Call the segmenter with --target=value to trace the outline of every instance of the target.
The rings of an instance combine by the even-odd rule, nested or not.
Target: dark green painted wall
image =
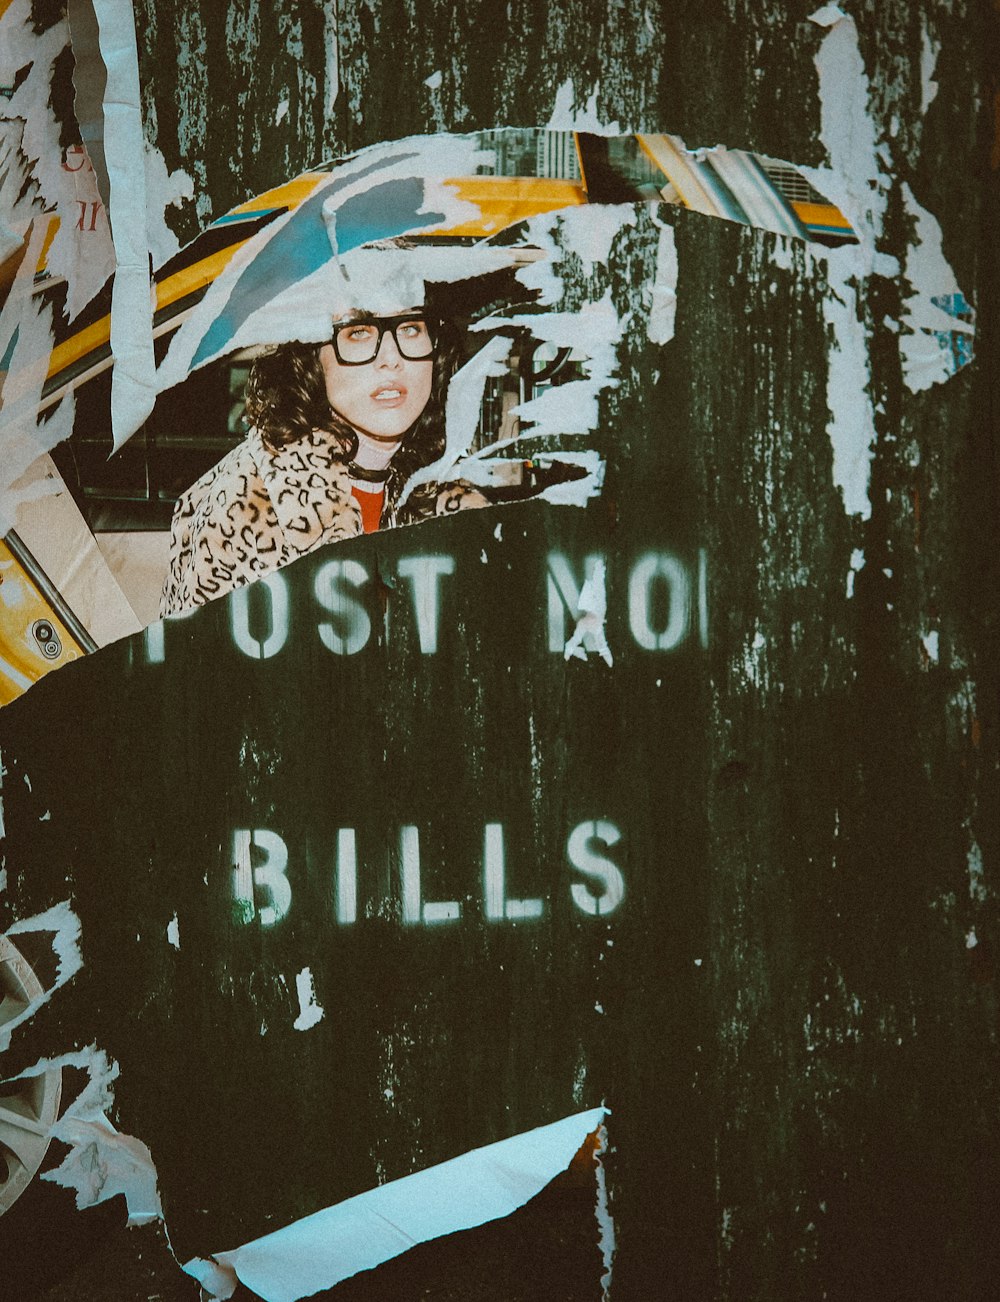
[[[857,14],[877,124],[890,142],[891,169],[941,221],[945,253],[978,313],[977,364],[918,396],[903,386],[895,332],[901,282],[872,276],[864,297],[879,414],[867,521],[846,517],[831,475],[822,269],[773,265],[771,237],[674,212],[680,267],[676,339],[661,349],[645,343],[641,296],[654,264],[656,233],[645,216],[617,241],[607,273],[619,310],[637,309],[622,351],[622,387],[604,396],[600,441],[610,464],[605,494],[583,512],[536,503],[360,542],[339,550],[392,577],[392,558],[424,548],[456,557],[439,654],[420,657],[401,613],[391,641],[339,662],[317,644],[309,594],[318,556],[288,570],[298,630],[279,657],[255,665],[232,650],[226,601],[171,629],[165,664],[143,668],[138,639],[54,676],[0,716],[0,747],[11,774],[2,921],[71,895],[83,919],[87,968],[14,1049],[25,1058],[96,1037],[123,1063],[118,1119],[152,1144],[178,1245],[220,1246],[202,1224],[254,1231],[304,1210],[333,1165],[346,1193],[459,1149],[572,1110],[581,1061],[587,1102],[605,1096],[613,1110],[608,1170],[618,1239],[613,1298],[984,1298],[994,1295],[997,1263],[997,601],[995,173],[991,172],[994,27],[988,6],[869,6]],[[608,119],[819,163],[814,55],[822,33],[797,12],[670,6],[641,58],[645,14],[586,8],[510,17],[524,38],[501,45],[480,8],[421,11],[363,4],[339,15],[342,100],[328,119],[319,89],[297,91],[287,132],[271,131],[280,76],[272,36],[243,39],[247,110],[214,117],[201,173],[177,138],[173,106],[191,81],[214,88],[233,59],[216,6],[204,5],[208,66],[181,66],[167,8],[142,23],[144,76],[167,161],[195,172],[207,217],[328,153],[411,132],[545,121],[555,87],[570,75]],[[554,901],[538,927],[492,928],[474,914],[433,936],[375,920],[345,940],[324,914],[330,834],[343,812],[377,839],[408,819],[425,822],[427,863],[440,848],[442,898],[473,881],[483,820],[504,821],[513,854]],[[628,632],[624,596],[634,555],[657,547],[708,560],[709,647],[642,653]],[[226,905],[228,829],[249,819],[286,830],[308,906],[267,936],[234,925]],[[551,548],[609,556],[609,638],[616,664],[564,662],[544,649],[544,560]],[[615,819],[627,894],[608,931],[569,906],[562,838],[577,820]],[[310,963],[327,1019],[301,1037],[289,1029],[297,1007],[272,979]],[[919,131],[921,24],[941,41],[937,94]],[[894,185],[882,249],[900,256],[912,233]],[[391,1043],[401,1106],[379,1112],[376,1083]],[[228,1154],[224,1189],[187,1157],[202,1143]],[[438,115],[420,81],[438,67],[446,74]],[[853,549],[866,555],[850,600],[845,589]],[[307,51],[321,48],[319,18],[302,23]],[[375,56],[375,28],[393,57],[391,79]],[[939,631],[939,663],[921,652],[929,629]],[[162,939],[176,909],[181,951]],[[345,1033],[360,1046],[344,1072]],[[254,1198],[264,1167],[272,1197]],[[239,761],[248,737],[260,762]]]

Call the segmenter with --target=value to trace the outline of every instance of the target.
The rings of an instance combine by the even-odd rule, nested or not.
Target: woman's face
[[[341,365],[331,344],[322,345],[319,356],[325,377],[327,397],[333,409],[360,433],[380,442],[396,443],[421,415],[430,397],[433,372],[433,359],[409,360],[401,356],[391,330],[386,330],[377,354],[372,362],[360,365]]]

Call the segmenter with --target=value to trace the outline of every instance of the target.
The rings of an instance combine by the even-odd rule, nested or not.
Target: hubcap
[[[50,1142],[50,1130],[58,1115],[62,1073],[58,1067],[39,1074],[0,1084],[0,1214],[8,1210],[26,1188],[40,1167]],[[28,1006],[44,993],[44,988],[28,962],[8,938],[0,935],[0,1027],[20,1017]],[[0,1059],[0,1078],[4,1075]]]

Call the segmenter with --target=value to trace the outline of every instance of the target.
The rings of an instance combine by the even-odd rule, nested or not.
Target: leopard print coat
[[[160,615],[177,614],[225,594],[304,555],[320,545],[357,536],[363,532],[360,507],[352,495],[349,477],[338,447],[329,435],[319,430],[273,453],[266,448],[258,431],[252,428],[248,436],[179,498],[172,519],[169,570],[161,596]],[[426,515],[445,514],[467,507],[485,505],[487,500],[469,486],[456,482],[429,499]],[[384,529],[397,523],[394,508],[387,500],[379,526]]]

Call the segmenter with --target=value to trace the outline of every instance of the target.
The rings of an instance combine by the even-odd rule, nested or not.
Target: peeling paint
[[[600,1282],[604,1302],[611,1297],[613,1263],[616,1246],[615,1225],[611,1214],[603,1156],[608,1150],[608,1138],[606,1125],[602,1123],[598,1130],[598,1142],[595,1152],[596,1176],[597,1185],[595,1211],[599,1236],[599,1247],[604,1267]]]
[[[623,229],[636,226],[636,205],[587,204],[574,208],[567,208],[558,215],[564,250],[574,254],[580,258],[585,275],[592,275],[595,265],[603,266],[608,262],[614,241]]]
[[[663,345],[673,338],[676,318],[678,269],[676,243],[673,226],[658,222],[659,227],[655,271],[650,293],[649,313],[646,330],[648,341],[658,345]]]
[[[920,117],[925,117],[930,106],[936,97],[939,89],[938,84],[933,78],[940,52],[940,44],[931,38],[926,19],[922,24],[921,37],[921,96]]]
[[[588,653],[592,651],[599,655],[610,667],[613,663],[613,656],[606,637],[605,622],[607,613],[606,566],[604,560],[598,559],[581,589],[577,605],[579,613],[575,627],[564,648],[564,658],[568,660],[572,658],[586,660]]]
[[[968,878],[968,887],[970,899],[975,903],[982,904],[987,900],[987,892],[985,884],[983,856],[981,848],[973,836],[967,824],[967,832],[969,836],[969,845],[966,858],[966,866]]]
[[[921,636],[921,645],[928,662],[933,665],[939,664],[939,633],[936,631],[931,631]]]
[[[974,359],[975,312],[959,285],[943,253],[941,228],[936,218],[918,203],[909,185],[904,182],[901,188],[906,208],[914,222],[915,236],[906,253],[904,273],[911,286],[911,292],[904,301],[903,323],[906,329],[900,340],[905,385],[913,394],[946,381]]]
[[[558,464],[579,466],[584,472],[581,477],[552,484],[538,494],[538,499],[557,505],[585,506],[588,501],[600,495],[604,482],[606,464],[595,450],[585,449],[580,451],[545,453],[536,453],[533,459],[539,466]]]
[[[159,267],[180,250],[180,245],[176,235],[167,224],[166,211],[194,198],[194,179],[183,169],[168,170],[162,152],[146,143],[144,149],[146,198],[146,234],[154,268]]]
[[[820,137],[830,156],[831,168],[801,169],[819,191],[828,195],[847,216],[860,242],[814,255],[826,269],[829,291],[823,298],[823,316],[832,336],[827,383],[828,431],[833,451],[833,480],[842,493],[846,513],[866,519],[871,515],[869,484],[875,434],[874,412],[869,390],[871,372],[869,335],[861,298],[866,278],[873,273],[891,276],[898,273],[898,261],[876,250],[887,204],[887,182],[882,167],[875,124],[869,109],[870,84],[860,52],[856,24],[837,4],[830,4],[812,14],[812,21],[829,29],[815,58],[821,106]]]
[[[526,326],[539,340],[574,349],[585,356],[581,366],[586,377],[547,390],[539,396],[517,406],[513,411],[521,420],[531,424],[530,433],[535,436],[585,434],[597,428],[599,420],[598,397],[606,388],[618,386],[615,376],[618,366],[616,347],[622,336],[624,323],[619,320],[608,290],[599,301],[584,303],[578,312],[552,312],[537,316],[513,316],[510,324]]]
[[[743,673],[748,683],[761,690],[766,690],[769,685],[766,654],[767,640],[761,630],[757,628],[752,639],[748,639],[744,646],[742,666]]]
[[[546,127],[552,131],[577,131],[610,136],[622,135],[622,129],[617,121],[607,123],[602,120],[597,108],[599,87],[595,86],[585,103],[578,95],[571,79],[567,79],[557,89],[551,115]]]
[[[445,450],[437,461],[415,472],[408,481],[400,498],[400,505],[406,502],[414,488],[422,483],[447,480],[461,475],[455,464],[467,453],[477,429],[486,382],[491,377],[502,377],[506,372],[506,361],[513,341],[501,336],[494,336],[454,376],[448,390],[445,418]]]
[[[864,566],[865,562],[865,558],[863,550],[856,548],[852,550],[850,561],[850,566],[847,574],[846,585],[846,595],[849,599],[853,597],[854,593],[855,581],[856,576]]]
[[[827,396],[831,419],[827,427],[833,451],[833,480],[842,493],[845,511],[864,520],[871,516],[869,489],[875,434],[874,413],[867,389],[870,378],[870,358],[867,332],[862,322],[854,272],[854,258],[844,250],[836,250],[837,257],[828,259],[830,291],[823,299],[823,315],[835,342],[828,356]]]
[[[324,1015],[324,1010],[316,1000],[314,981],[310,967],[306,966],[296,976],[296,989],[299,1005],[299,1012],[293,1024],[295,1030],[306,1031],[318,1024]]]

